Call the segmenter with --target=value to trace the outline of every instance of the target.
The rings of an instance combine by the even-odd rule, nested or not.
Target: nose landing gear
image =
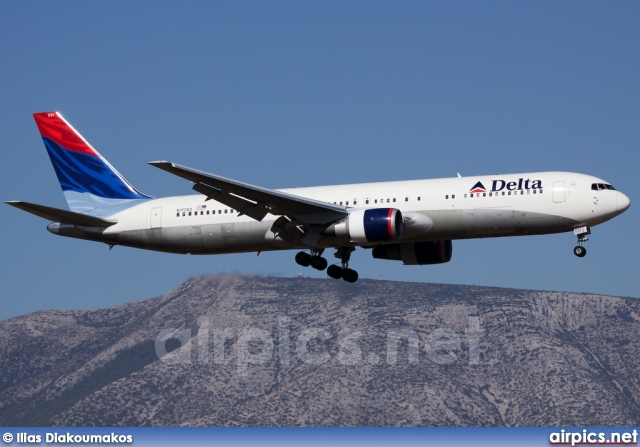
[[[573,250],[575,255],[579,257],[584,257],[587,252],[586,248],[581,245],[588,240],[587,235],[591,234],[589,226],[583,226],[578,228],[574,229],[574,233],[578,239],[578,244]]]

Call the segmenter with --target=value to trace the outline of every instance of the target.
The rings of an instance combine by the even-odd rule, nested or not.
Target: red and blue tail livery
[[[59,112],[34,113],[35,120],[71,211],[80,212],[106,208],[133,200],[145,200],[151,198],[136,189],[94,148],[63,118]]]

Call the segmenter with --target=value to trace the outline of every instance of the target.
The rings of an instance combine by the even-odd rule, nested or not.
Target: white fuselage
[[[593,226],[604,222],[623,212],[629,205],[629,198],[614,189],[594,189],[592,185],[607,184],[602,180],[588,175],[566,172],[531,173],[340,185],[280,190],[297,196],[345,206],[351,211],[366,208],[396,208],[406,215],[425,215],[433,222],[427,229],[417,234],[410,234],[395,242],[429,241],[555,233],[569,231],[581,226]],[[146,249],[177,253],[212,254],[300,248],[273,236],[270,229],[277,216],[269,214],[261,221],[242,215],[220,203],[199,194],[146,200],[119,212],[100,215],[118,221],[112,226],[101,230],[53,223],[48,229],[57,234]],[[326,235],[317,244],[318,248],[365,245],[340,236]]]

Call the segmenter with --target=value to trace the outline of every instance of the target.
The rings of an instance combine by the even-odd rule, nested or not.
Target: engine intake
[[[425,265],[445,263],[450,261],[452,256],[452,240],[444,240],[442,241],[435,241],[408,243],[382,245],[374,247],[372,251],[372,256],[377,259],[400,260],[406,265]]]
[[[380,208],[378,209],[372,209],[358,210],[351,212],[347,218],[331,226],[326,233],[349,237],[352,242],[366,243],[377,242],[386,242],[400,239],[402,237],[403,219],[401,211],[393,208]]]

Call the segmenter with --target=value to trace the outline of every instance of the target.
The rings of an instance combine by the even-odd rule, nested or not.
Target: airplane
[[[573,253],[580,258],[586,255],[585,243],[593,226],[606,222],[629,208],[631,200],[606,181],[589,175],[567,172],[541,172],[401,181],[280,189],[268,189],[166,161],[148,162],[153,166],[192,182],[195,195],[154,198],[139,191],[127,180],[56,111],[33,114],[66,199],[69,211],[22,201],[7,201],[10,205],[51,221],[47,228],[52,234],[106,243],[111,248],[117,245],[170,253],[201,255],[298,249],[295,260],[299,265],[323,271],[330,277],[352,283],[358,280],[358,272],[349,267],[351,253],[358,247],[371,250],[373,258],[401,261],[406,265],[427,265],[450,262],[452,255],[452,240],[573,232],[578,239]],[[334,249],[337,262],[331,265],[322,255],[326,249]]]

